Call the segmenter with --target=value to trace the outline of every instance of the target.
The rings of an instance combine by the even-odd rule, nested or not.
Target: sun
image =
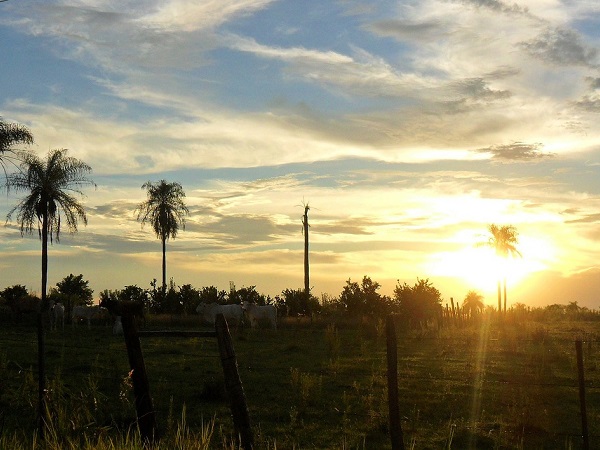
[[[484,246],[466,245],[461,249],[450,252],[440,252],[432,255],[427,265],[427,271],[433,275],[460,279],[472,289],[489,293],[495,291],[498,281],[505,278],[509,286],[515,286],[535,272],[542,270],[546,267],[554,252],[552,246],[547,242],[537,239],[521,237],[518,247],[523,257],[516,257],[503,258],[497,255],[493,249]]]

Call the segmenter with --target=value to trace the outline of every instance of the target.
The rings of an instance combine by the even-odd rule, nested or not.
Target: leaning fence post
[[[576,349],[578,372],[579,396],[580,401],[581,419],[582,426],[583,448],[585,450],[589,450],[589,439],[587,418],[585,388],[584,373],[582,347],[582,341],[578,338],[575,343],[576,345]]]
[[[388,403],[389,409],[389,421],[392,450],[404,450],[403,436],[400,419],[398,396],[397,352],[397,341],[393,316],[388,316],[386,322],[387,358]]]
[[[135,403],[138,425],[141,437],[143,442],[152,442],[156,436],[157,427],[154,408],[150,394],[149,383],[147,375],[142,351],[134,316],[130,314],[124,314],[121,318],[131,372],[130,374],[134,389]]]
[[[238,370],[237,362],[227,322],[222,314],[217,314],[215,325],[219,349],[225,380],[225,385],[230,401],[231,409],[233,417],[234,427],[240,438],[241,447],[245,450],[251,450],[253,447],[253,436],[250,424],[250,419],[245,396]]]

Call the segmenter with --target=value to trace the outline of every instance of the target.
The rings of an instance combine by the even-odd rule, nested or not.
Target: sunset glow
[[[30,149],[43,157],[49,149],[62,148],[91,167],[96,189],[86,189],[83,202],[89,221],[73,235],[64,234],[49,250],[49,286],[71,273],[84,275],[97,297],[102,290],[134,285],[148,289],[153,278],[161,278],[161,245],[151,231],[136,222],[134,210],[145,198],[143,183],[164,180],[181,184],[190,213],[184,230],[167,243],[167,276],[178,286],[252,286],[270,297],[303,286],[302,203],[310,203],[310,285],[315,296],[340,294],[346,281],[370,277],[381,285],[381,293],[391,295],[397,282],[412,284],[428,277],[445,298],[462,298],[472,289],[480,290],[489,304],[494,301],[497,278],[506,274],[510,300],[535,305],[575,301],[597,309],[600,284],[600,74],[600,3],[542,1],[511,4],[500,1],[355,1],[227,0],[221,3],[173,0],[79,2],[60,0],[26,2],[0,1],[0,84],[0,118],[28,127],[36,140]],[[33,291],[40,291],[38,235],[22,236],[14,219],[0,230],[0,288],[20,283]],[[490,249],[478,247],[490,224],[515,226],[521,258],[499,261]],[[3,219],[20,198],[12,191],[0,199],[0,215]]]
[[[439,276],[460,278],[475,290],[488,294],[489,300],[489,294],[496,294],[497,282],[506,278],[507,286],[515,287],[533,273],[541,271],[547,268],[549,264],[553,262],[553,249],[549,243],[535,238],[521,237],[518,247],[523,257],[503,258],[497,255],[493,249],[485,246],[470,245],[453,252],[446,252],[433,254],[428,267],[430,273]]]

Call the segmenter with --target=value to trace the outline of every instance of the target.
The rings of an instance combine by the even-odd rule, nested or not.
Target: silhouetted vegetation
[[[32,145],[34,141],[34,137],[28,128],[22,125],[3,121],[0,116],[0,163],[6,175],[6,163],[9,162],[14,165],[18,164],[19,160],[15,146],[18,144]]]
[[[440,317],[442,311],[441,304],[442,300],[440,292],[427,280],[418,279],[414,286],[412,287],[405,283],[402,284],[398,283],[394,291],[395,308],[401,320],[412,328],[418,327],[423,328],[430,321]]]

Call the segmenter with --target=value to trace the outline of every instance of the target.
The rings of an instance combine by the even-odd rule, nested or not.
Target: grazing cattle
[[[103,317],[106,309],[101,307],[97,305],[92,306],[82,305],[78,305],[73,308],[72,313],[72,324],[76,325],[80,319],[87,321],[88,328],[90,328],[92,318],[93,319],[98,319]]]
[[[51,325],[51,329],[56,329],[59,323],[64,331],[64,322],[65,308],[62,303],[56,303],[51,305],[50,312]]]
[[[215,324],[217,314],[222,314],[229,324],[237,326],[241,322],[243,315],[243,310],[241,304],[231,304],[223,305],[215,303],[200,303],[195,311],[200,315],[201,315],[203,320],[213,325]]]
[[[107,309],[112,316],[116,317],[114,326],[113,327],[113,333],[117,327],[117,319],[122,333],[122,327],[121,316],[131,316],[140,319],[145,323],[146,323],[143,303],[136,301],[124,300],[126,301],[121,301],[110,299],[102,299],[99,305],[102,307]],[[118,332],[113,334],[119,334]]]
[[[250,321],[251,327],[256,327],[262,322],[269,325],[271,328],[276,329],[277,327],[277,308],[273,305],[265,305],[263,306],[252,303],[245,301],[243,304],[243,309],[247,314]]]

